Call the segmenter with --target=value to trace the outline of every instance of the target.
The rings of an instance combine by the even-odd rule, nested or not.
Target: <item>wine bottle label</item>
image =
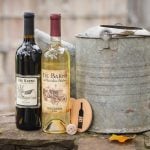
[[[66,70],[48,70],[42,69],[42,111],[46,113],[53,112],[65,112],[67,107],[69,92],[68,83],[69,85],[68,79],[68,75]]]
[[[17,105],[26,106],[38,106],[38,104],[40,101],[40,76],[17,76],[16,79],[16,88],[17,92],[16,96],[17,100],[16,103]]]
[[[80,116],[79,115],[78,122],[83,122],[83,118],[84,117]]]

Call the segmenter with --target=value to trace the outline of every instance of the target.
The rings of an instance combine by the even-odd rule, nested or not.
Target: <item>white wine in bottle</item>
[[[63,133],[66,131],[66,127],[70,122],[70,105],[69,107],[70,99],[70,56],[68,50],[61,45],[61,15],[59,14],[53,14],[50,16],[51,32],[50,31],[51,39],[51,43],[50,47],[46,50],[44,52],[42,55],[42,71],[41,69],[42,75],[41,73],[42,79],[42,127],[44,132],[51,133]]]

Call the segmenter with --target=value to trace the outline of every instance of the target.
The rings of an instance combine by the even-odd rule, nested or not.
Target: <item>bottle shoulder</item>
[[[62,57],[66,58],[70,58],[70,54],[68,49],[62,46],[60,46],[55,48],[51,47],[50,47],[47,49],[42,53],[42,57],[49,59],[56,60],[54,59],[64,58]]]
[[[68,49],[63,49],[63,52],[61,48],[61,51],[54,49],[49,49],[45,51],[42,55],[42,69],[54,70],[58,70],[67,69],[65,68],[69,69],[70,67],[70,55],[68,51],[66,50]]]
[[[37,46],[39,45],[36,45],[36,43],[23,42],[18,48],[16,52],[16,55],[30,55],[32,53],[37,53],[42,54],[42,50]]]

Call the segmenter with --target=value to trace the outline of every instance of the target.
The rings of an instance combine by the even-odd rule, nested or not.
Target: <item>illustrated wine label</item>
[[[18,105],[25,106],[37,106],[40,101],[40,96],[39,92],[40,84],[40,77],[38,76],[34,77],[36,76],[17,76],[16,79],[16,88],[17,92],[16,96],[17,100],[16,104]]]
[[[42,69],[42,111],[46,113],[53,112],[65,112],[67,107],[68,93],[69,92],[68,85],[69,84],[67,78],[68,80],[68,75],[66,70],[48,70]]]

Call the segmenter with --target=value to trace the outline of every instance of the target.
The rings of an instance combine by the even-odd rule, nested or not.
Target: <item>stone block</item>
[[[126,143],[122,145],[117,143],[111,142],[110,143],[107,139],[103,138],[100,138],[100,139],[96,137],[86,137],[84,138],[80,138],[78,142],[78,150],[92,150],[94,147],[94,150],[111,150],[109,149],[114,150],[136,150],[135,147],[134,143],[130,142],[131,143]]]
[[[87,133],[77,134],[72,136],[65,134],[47,134],[42,132],[41,130],[37,131],[30,131],[32,132],[23,131],[16,129],[15,121],[15,117],[11,114],[9,117],[9,114],[5,114],[7,115],[0,116],[0,132],[1,130],[0,137],[0,148],[9,148],[6,150],[14,150],[14,146],[16,150],[67,150],[117,150],[146,150],[146,149],[143,144],[139,144],[143,142],[143,138],[142,134],[137,135],[132,141],[128,141],[124,143],[112,142],[111,143],[108,139],[109,135],[104,135],[91,133]]]
[[[17,44],[15,43],[19,44],[18,41],[18,40],[22,39],[20,40],[23,40],[23,19],[9,19],[3,18],[5,19],[0,20],[1,30],[3,31],[0,31],[1,32],[3,33],[1,34],[0,35],[1,42],[0,40],[1,46],[2,44],[5,48],[8,47],[6,48],[10,50],[7,51],[10,51],[11,46],[13,47]]]
[[[52,13],[54,13],[58,12],[64,15],[65,15],[65,0],[60,0],[54,1],[44,0],[42,1],[38,0],[37,2],[36,0],[36,5],[35,9],[37,13],[37,16],[41,17],[39,18],[44,18],[48,17],[49,19],[49,15]],[[68,3],[67,4],[68,6]]]
[[[20,1],[16,0],[11,1],[9,0],[2,0],[0,8],[1,8],[0,18],[1,17],[9,17],[7,18],[15,17],[19,17],[23,15],[24,11],[34,11],[34,8],[36,8],[35,2],[37,1],[35,0],[31,0],[33,1],[28,0],[24,0]]]
[[[10,51],[9,49],[8,52],[4,55],[6,55],[5,58],[4,66],[2,67],[5,67],[5,73],[7,76],[6,75],[7,79],[7,83],[10,82],[11,83],[15,82],[15,55],[16,51],[19,46],[19,44],[14,48],[10,47]]]
[[[125,14],[127,14],[127,0],[109,0],[93,0],[95,1],[87,0],[82,0],[84,1],[76,0],[77,1],[72,0],[70,1],[68,1],[69,9],[70,7],[69,14],[73,15],[71,16],[82,17],[98,17],[96,18],[103,16],[121,16]]]
[[[20,15],[22,15],[25,10],[28,11],[33,11],[37,13],[37,16],[41,16],[43,17],[47,16],[51,13],[53,12],[57,12],[62,13],[64,17],[77,17],[75,18],[82,17],[90,17],[109,16],[115,15],[120,16],[126,14],[127,14],[127,0],[101,0],[93,0],[95,1],[87,0],[81,0],[83,1],[77,0],[59,0],[55,1],[43,0],[31,0],[33,1],[27,0],[22,1],[14,0],[12,1],[14,2],[7,0],[1,0],[1,4],[0,9],[1,11],[0,16],[15,17],[20,17]],[[22,7],[19,6],[23,6],[23,10]]]
[[[15,108],[15,84],[13,83],[2,83],[4,84],[0,84],[0,92],[1,90],[0,97],[1,102],[0,109],[0,113],[3,113],[7,111],[8,112],[13,111]]]

